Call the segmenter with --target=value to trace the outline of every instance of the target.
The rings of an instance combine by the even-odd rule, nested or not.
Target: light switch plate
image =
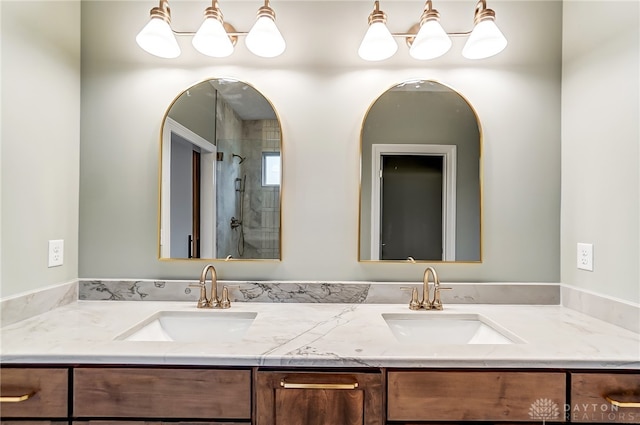
[[[49,268],[53,267],[62,266],[64,258],[64,240],[49,240],[48,251],[48,266]]]
[[[593,245],[585,243],[577,243],[577,268],[582,270],[593,271]]]

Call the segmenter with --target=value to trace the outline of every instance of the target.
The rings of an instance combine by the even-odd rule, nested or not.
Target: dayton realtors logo
[[[558,404],[549,399],[539,399],[532,403],[529,409],[529,415],[531,419],[536,420],[540,420],[544,423],[546,421],[550,421],[559,420],[561,413]]]
[[[598,404],[594,403],[569,405],[565,404],[561,406],[549,399],[541,398],[532,403],[529,409],[529,417],[533,420],[540,420],[543,424],[547,421],[559,421],[563,412],[565,419],[576,422],[630,422],[640,419],[640,415],[633,412],[620,412],[618,406],[605,403]]]

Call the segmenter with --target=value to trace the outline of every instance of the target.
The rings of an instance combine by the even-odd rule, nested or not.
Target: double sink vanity
[[[76,301],[2,328],[2,422],[13,425],[44,425],[62,422],[80,425],[149,423],[230,424],[402,424],[480,421],[491,423],[542,422],[614,423],[640,423],[640,345],[639,334],[558,305],[490,304],[454,304],[443,298],[442,311],[433,308],[435,283],[427,282],[427,274],[422,285],[408,284],[404,303],[358,303],[238,302],[238,286],[230,282],[223,292],[232,300],[228,308],[202,308],[222,300],[199,283],[186,285],[200,287],[201,301]],[[415,299],[421,288],[425,294]]]

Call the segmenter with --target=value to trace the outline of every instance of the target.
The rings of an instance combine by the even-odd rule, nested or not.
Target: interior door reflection
[[[443,215],[442,211],[443,201],[443,157],[422,155],[382,155],[381,214],[381,229],[380,260],[403,260],[410,258],[417,260],[443,260]]]
[[[171,170],[172,177],[171,184],[171,240],[175,242],[171,244],[171,256],[175,258],[199,258],[199,229],[200,213],[199,208],[200,188],[200,169],[199,165],[200,157],[199,148],[177,134],[172,133],[171,140],[172,145],[171,149],[172,153]]]

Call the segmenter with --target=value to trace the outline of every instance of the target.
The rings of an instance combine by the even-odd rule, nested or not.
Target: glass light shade
[[[203,54],[212,57],[226,57],[233,53],[234,47],[229,37],[222,24],[218,19],[212,18],[205,19],[192,40],[193,47]]]
[[[413,58],[421,60],[433,59],[443,55],[451,48],[452,44],[451,40],[437,20],[427,20],[421,27],[410,48],[409,53]]]
[[[169,24],[163,19],[156,17],[152,17],[149,21],[136,37],[137,44],[144,50],[153,55],[164,58],[175,58],[179,56],[181,52],[176,39]]]
[[[248,49],[254,54],[261,57],[269,58],[278,56],[283,53],[286,47],[285,41],[278,29],[274,21],[270,16],[258,16],[258,18],[244,40]]]
[[[391,57],[396,53],[398,46],[392,35],[385,24],[382,22],[373,22],[370,25],[362,41],[358,51],[359,56],[363,59],[369,61],[377,61],[384,60]]]
[[[490,57],[499,53],[507,46],[507,40],[497,26],[493,20],[485,20],[476,24],[463,49],[462,54],[466,59],[482,59]]]

